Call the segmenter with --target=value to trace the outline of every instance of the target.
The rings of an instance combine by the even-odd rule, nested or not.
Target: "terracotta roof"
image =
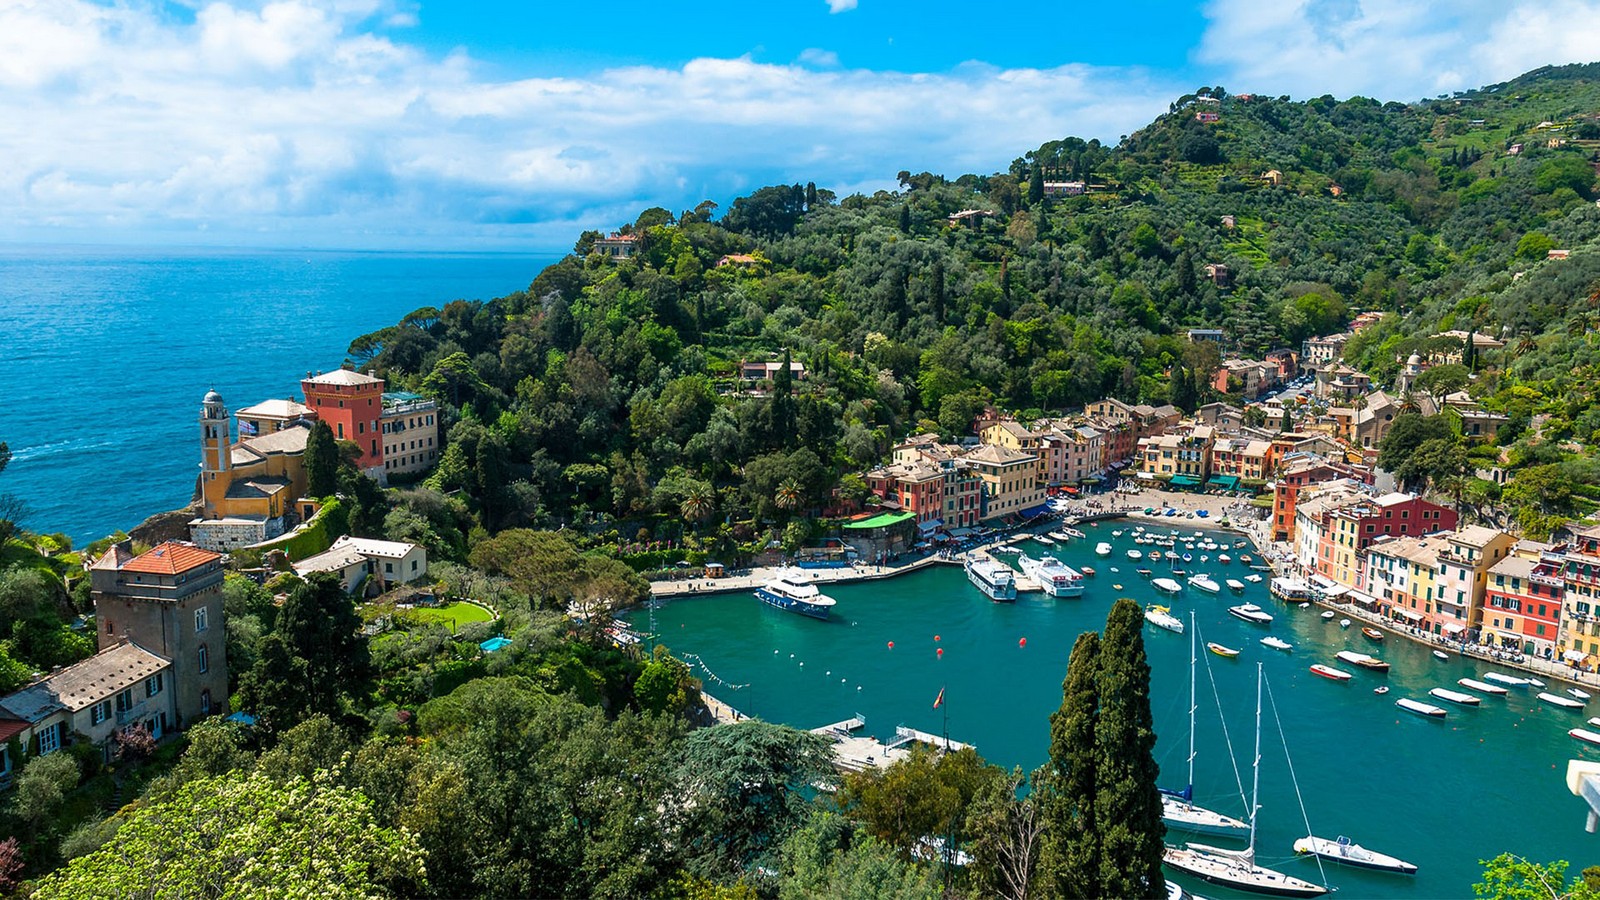
[[[92,564],[91,569],[102,569],[119,570],[129,561],[135,557],[127,541],[123,541],[114,544]]]
[[[18,735],[29,727],[29,723],[24,721],[13,719],[0,719],[0,742],[5,742]]]
[[[303,383],[330,385],[350,385],[357,386],[364,385],[381,384],[385,381],[380,378],[351,370],[341,368],[305,379]]]
[[[185,542],[167,541],[122,565],[122,571],[169,575],[179,574],[220,559],[221,555]]]

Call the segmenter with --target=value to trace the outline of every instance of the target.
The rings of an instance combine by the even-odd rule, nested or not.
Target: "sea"
[[[1568,759],[1600,760],[1600,750],[1565,734],[1600,712],[1600,698],[1583,711],[1558,710],[1535,699],[1538,688],[1516,688],[1473,709],[1431,699],[1426,692],[1494,669],[1454,653],[1441,662],[1424,646],[1390,635],[1381,645],[1308,609],[1274,599],[1263,582],[1212,595],[1187,586],[1175,599],[1162,596],[1135,570],[1166,564],[1132,561],[1134,520],[1082,525],[1088,537],[1063,546],[1023,545],[1031,556],[1053,553],[1069,565],[1096,568],[1083,598],[1058,600],[1031,593],[1012,603],[993,603],[971,586],[958,566],[938,566],[892,579],[826,587],[838,602],[827,622],[775,609],[744,593],[675,598],[631,615],[631,623],[689,662],[709,693],[749,716],[809,729],[863,715],[867,733],[891,741],[899,724],[971,744],[990,762],[1029,771],[1047,761],[1050,716],[1059,706],[1071,646],[1080,632],[1100,628],[1117,597],[1162,604],[1197,627],[1182,635],[1145,627],[1161,786],[1182,790],[1188,771],[1191,636],[1198,647],[1194,775],[1195,803],[1244,819],[1251,789],[1258,663],[1264,675],[1257,855],[1258,862],[1358,898],[1470,898],[1484,861],[1507,851],[1535,860],[1568,860],[1576,871],[1600,860],[1600,843],[1585,831],[1586,804],[1566,791],[1564,779]],[[1345,835],[1362,846],[1415,863],[1420,871],[1409,877],[1315,863],[1294,853],[1293,842],[1309,833],[1330,839]],[[1200,563],[1195,549],[1189,570],[1242,581],[1249,571],[1240,561]],[[1342,664],[1333,655],[1348,648],[1390,661],[1388,675]],[[1241,602],[1257,603],[1276,618],[1266,627],[1246,624],[1226,611]],[[1444,720],[1425,719],[1395,708],[1402,696],[1448,708]],[[1182,875],[1173,879],[1204,897],[1249,897]],[[1320,661],[1354,673],[1346,684],[1313,676],[1308,667]],[[1245,842],[1173,833],[1167,837],[1242,849]],[[1232,660],[1206,652],[1207,641],[1242,651]],[[1270,634],[1294,645],[1287,653],[1259,643]],[[1092,547],[1101,540],[1114,544],[1112,556],[1097,557]]]
[[[299,380],[309,371],[337,368],[353,338],[396,322],[409,311],[458,299],[488,299],[526,288],[542,268],[559,258],[549,253],[344,252],[301,250],[166,249],[12,245],[0,248],[0,380],[7,392],[0,401],[0,440],[8,443],[14,459],[0,475],[0,494],[13,494],[27,504],[22,526],[43,533],[64,533],[80,544],[131,527],[150,515],[182,507],[192,496],[200,460],[197,420],[203,394],[215,388],[232,411],[265,399],[299,396]]]

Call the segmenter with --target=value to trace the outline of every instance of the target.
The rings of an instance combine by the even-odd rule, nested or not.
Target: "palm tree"
[[[695,485],[687,494],[680,503],[680,513],[692,526],[703,522],[711,515],[715,508],[715,494],[709,486],[703,485]]]
[[[795,478],[786,478],[778,487],[775,494],[775,504],[780,509],[791,512],[799,508],[802,500],[803,488]]]
[[[1415,393],[1408,389],[1402,396],[1399,412],[1403,414],[1410,413],[1419,413],[1422,409]]]

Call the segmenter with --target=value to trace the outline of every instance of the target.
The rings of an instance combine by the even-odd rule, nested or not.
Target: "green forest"
[[[494,618],[456,628],[418,617],[369,638],[360,631],[371,615],[325,580],[281,576],[265,587],[232,575],[225,586],[232,707],[256,714],[256,728],[209,721],[158,747],[124,746],[109,765],[94,751],[32,758],[0,807],[0,890],[38,889],[37,897],[101,896],[113,885],[169,896],[287,892],[296,884],[360,896],[787,897],[1064,896],[1159,889],[1160,873],[1135,876],[1150,849],[1144,808],[1149,706],[1109,704],[1092,686],[1108,679],[1119,698],[1149,678],[1135,624],[1108,622],[1104,650],[1088,653],[1052,730],[1052,763],[1039,773],[1004,772],[969,753],[922,757],[875,775],[837,777],[820,738],[758,721],[706,729],[696,679],[667,649],[630,656],[605,637],[606,607],[647,599],[647,576],[679,560],[743,562],[776,541],[792,551],[826,533],[831,518],[868,500],[861,475],[910,432],[962,433],[991,404],[1029,419],[1105,397],[1184,408],[1237,399],[1209,387],[1219,350],[1186,338],[1188,327],[1224,328],[1230,355],[1254,356],[1344,328],[1358,310],[1383,314],[1347,345],[1345,360],[1384,383],[1438,331],[1470,328],[1506,341],[1447,379],[1508,419],[1495,446],[1471,448],[1472,459],[1505,467],[1506,484],[1417,472],[1481,518],[1538,535],[1600,503],[1592,451],[1600,436],[1600,206],[1600,64],[1541,69],[1502,84],[1414,103],[1238,95],[1204,86],[1113,147],[1072,137],[1048,142],[989,174],[898,173],[898,190],[840,196],[803,179],[686,211],[650,208],[616,228],[635,240],[631,259],[594,253],[597,231],[514,295],[428,307],[350,343],[349,363],[439,401],[447,442],[436,471],[387,491],[331,456],[318,462],[319,493],[337,496],[339,531],[424,544],[444,589],[485,603]],[[65,538],[15,529],[7,522],[0,545],[0,690],[94,652],[81,559]],[[1083,824],[1089,760],[1111,752],[1119,784],[1141,786],[1101,800],[1133,818],[1126,829]],[[1109,716],[1110,750],[1071,730],[1073,701]],[[804,376],[741,380],[742,360],[804,363]],[[955,873],[920,842],[950,834],[975,862]],[[1122,883],[1080,864],[1110,845],[1124,862]],[[218,811],[276,823],[270,839]],[[496,634],[513,644],[486,657],[477,642]],[[1083,182],[1082,195],[1046,191],[1058,182]],[[1417,442],[1448,435],[1408,427]]]

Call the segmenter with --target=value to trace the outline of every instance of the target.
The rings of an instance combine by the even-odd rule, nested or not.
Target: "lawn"
[[[461,627],[476,622],[487,622],[494,618],[492,613],[484,607],[471,603],[456,602],[433,608],[415,608],[405,612],[405,616],[412,621],[425,624],[442,624],[454,631],[459,631]]]

